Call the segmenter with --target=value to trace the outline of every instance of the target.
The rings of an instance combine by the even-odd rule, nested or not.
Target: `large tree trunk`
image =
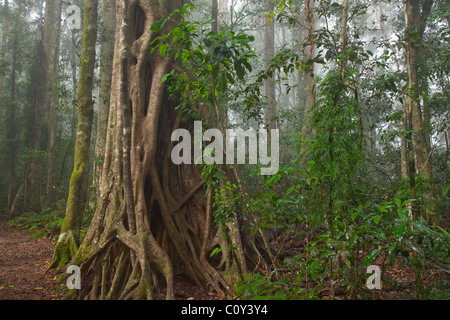
[[[169,100],[162,78],[171,69],[173,62],[170,57],[160,57],[158,50],[151,54],[148,45],[156,35],[149,29],[153,23],[166,17],[176,9],[181,9],[181,1],[132,0],[128,1],[116,0],[117,19],[116,40],[114,57],[111,100],[104,162],[97,208],[88,231],[74,260],[75,264],[81,264],[82,290],[78,292],[79,298],[104,299],[161,299],[161,288],[167,299],[174,299],[173,288],[174,272],[184,272],[199,285],[210,285],[219,292],[229,291],[230,287],[205,257],[218,244],[215,229],[210,225],[212,203],[206,203],[199,166],[175,166],[170,159],[172,144],[170,140],[172,131],[180,126],[191,129],[192,122],[182,123],[173,101]],[[160,284],[161,276],[165,283]]]
[[[84,10],[84,22],[83,41],[79,82],[77,97],[78,99],[78,126],[75,149],[74,169],[70,181],[69,194],[67,202],[65,218],[58,241],[56,245],[52,265],[52,267],[60,266],[70,261],[72,257],[76,252],[76,248],[79,242],[81,225],[86,203],[89,180],[90,158],[90,144],[91,140],[94,106],[92,94],[94,77],[95,61],[95,48],[97,36],[97,20],[98,0],[86,0]]]

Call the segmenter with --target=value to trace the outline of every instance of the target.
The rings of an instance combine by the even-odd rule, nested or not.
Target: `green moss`
[[[76,166],[72,173],[70,181],[71,184],[73,184],[73,182],[78,180],[80,177],[82,173],[82,170],[76,169],[80,165]]]
[[[54,268],[61,269],[68,265],[71,262],[72,258],[76,256],[78,250],[73,235],[70,231],[67,235],[63,236],[62,241],[58,240],[57,244],[56,244],[54,253],[51,266],[50,268]]]
[[[149,286],[145,281],[142,286],[142,293],[143,297],[146,297],[149,290]]]
[[[228,269],[224,271],[223,275],[224,279],[233,289],[234,290],[237,286],[241,280],[240,277],[239,271],[237,267],[237,266],[234,265]]]

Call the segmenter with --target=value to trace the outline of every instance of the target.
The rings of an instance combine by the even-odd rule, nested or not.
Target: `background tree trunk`
[[[275,17],[271,16],[273,8],[272,0],[264,0],[264,10],[265,14],[264,17],[265,21],[264,52],[265,57],[266,69],[270,66],[275,56]],[[270,144],[270,129],[276,129],[276,121],[277,113],[276,115],[275,82],[275,73],[271,74],[265,79],[264,84],[265,95],[267,100],[264,114],[265,116],[265,125],[268,130],[268,134],[269,146]]]
[[[307,75],[304,76],[302,86],[301,86],[305,93],[305,99],[299,101],[304,102],[303,115],[303,122],[302,131],[304,134],[304,139],[305,141],[311,138],[310,125],[309,116],[310,118],[310,112],[313,107],[315,103],[315,97],[316,91],[314,75],[314,63],[308,65]],[[308,38],[307,36],[308,45],[306,48],[306,52],[308,55],[308,60],[310,61],[314,58],[315,52],[315,47],[314,42],[312,37],[314,32],[315,21],[316,19],[314,10],[315,6],[314,0],[305,0],[305,19],[308,29]],[[301,153],[304,153],[306,150],[306,145],[302,144]]]
[[[38,79],[35,83],[40,84],[35,92],[35,103],[33,107],[33,120],[30,136],[29,150],[31,154],[27,164],[25,175],[24,202],[26,209],[36,212],[41,212],[42,206],[42,179],[46,176],[43,176],[42,159],[43,146],[42,139],[45,121],[44,117],[48,108],[49,99],[48,91],[51,86],[50,81],[51,76],[50,71],[52,60],[52,48],[53,44],[52,37],[55,26],[55,16],[56,0],[48,0],[45,7],[45,12],[44,25],[42,31],[42,40],[38,45],[38,57],[36,62],[37,72],[36,78]]]
[[[219,18],[218,12],[219,8],[218,7],[218,0],[212,0],[212,4],[211,17],[214,21],[211,25],[212,32],[217,33],[218,31],[218,16]]]
[[[22,194],[23,188],[19,188],[13,200],[14,185],[16,180],[16,169],[18,149],[16,142],[18,132],[16,123],[17,121],[16,117],[17,113],[16,98],[16,82],[18,65],[19,31],[19,22],[21,18],[23,7],[23,2],[19,0],[14,26],[14,33],[12,53],[12,64],[10,100],[8,104],[8,114],[5,123],[6,138],[11,142],[8,149],[9,159],[8,165],[10,172],[7,201],[7,207],[10,208],[10,216],[13,217],[17,216],[21,212],[23,205],[19,200]],[[16,205],[13,205],[15,201]]]
[[[56,138],[56,124],[57,93],[58,77],[59,65],[60,49],[61,27],[62,0],[57,0],[56,2],[54,16],[55,14],[55,27],[57,28],[52,31],[52,45],[51,56],[49,57],[50,63],[49,70],[50,68],[50,84],[48,91],[49,96],[46,101],[49,101],[48,107],[50,135],[49,143],[48,156],[47,181],[47,187],[46,191],[47,201],[50,207],[53,207],[54,201],[54,180],[56,156],[55,154]]]
[[[0,62],[4,62],[6,58],[7,44],[8,35],[9,31],[9,17],[8,6],[9,8],[8,0],[5,0],[2,14],[3,18],[2,41],[0,55]],[[4,82],[4,75],[0,73],[0,129],[2,128],[3,124],[3,114],[4,104],[3,100]]]

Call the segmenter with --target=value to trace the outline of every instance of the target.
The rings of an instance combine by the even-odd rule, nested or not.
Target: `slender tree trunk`
[[[343,54],[347,47],[347,40],[348,38],[347,33],[348,11],[349,5],[348,0],[343,0],[343,8],[341,18],[341,36],[340,40],[341,42],[340,53]],[[342,75],[342,81],[345,82],[346,65],[347,59],[343,59],[339,67],[340,70]]]
[[[3,20],[2,41],[0,55],[0,61],[5,61],[6,57],[7,46],[7,42],[9,30],[9,14],[8,10],[9,10],[8,0],[5,0],[3,12]],[[4,82],[4,75],[0,73],[0,130],[3,124],[3,114],[4,104],[3,100]]]
[[[113,57],[114,53],[115,31],[115,0],[104,0],[103,5],[101,39],[100,62],[100,81],[98,115],[97,129],[95,151],[94,174],[94,183],[96,190],[100,189],[101,173],[104,157],[108,119],[111,92],[112,70]]]
[[[408,154],[407,139],[406,135],[402,135],[401,138],[401,175],[402,179],[404,179],[408,178]],[[403,110],[403,116],[401,130],[403,132],[407,132],[408,128],[407,129],[408,115],[408,106],[407,101],[404,101]]]
[[[306,91],[304,103],[303,114],[303,118],[304,120],[302,130],[304,134],[304,141],[308,140],[311,136],[309,121],[310,112],[313,107],[315,103],[315,93],[314,64],[310,64],[307,71],[307,75],[304,76],[302,86]],[[305,0],[305,20],[307,24],[308,28],[308,35],[307,37],[308,45],[306,48],[306,52],[310,61],[314,58],[315,51],[315,47],[312,36],[314,31],[315,22],[314,5],[315,5],[314,0]],[[302,146],[301,153],[304,153],[306,150],[306,146],[304,143]]]
[[[218,16],[219,18],[218,12],[219,8],[218,7],[218,0],[212,0],[212,4],[211,19],[214,20],[211,25],[212,32],[217,33],[218,31]]]
[[[78,99],[78,128],[75,148],[74,169],[71,177],[65,217],[53,258],[52,267],[61,266],[70,261],[71,257],[75,255],[77,246],[80,239],[80,232],[87,196],[89,180],[90,156],[90,146],[92,131],[92,127],[94,108],[93,97],[92,95],[95,65],[95,48],[97,37],[97,32],[98,0],[86,0],[84,10],[84,22],[83,41],[79,82],[77,97]]]
[[[264,87],[266,99],[267,99],[264,111],[265,121],[265,126],[268,130],[268,143],[270,146],[270,135],[271,129],[276,129],[276,106],[275,83],[275,73],[271,71],[269,75],[264,81]],[[275,56],[275,20],[271,15],[270,18],[266,15],[264,15],[265,22],[264,45],[264,55],[266,68],[268,70]],[[273,8],[272,0],[264,0],[264,12],[267,14],[272,14]]]
[[[7,207],[11,209],[10,212],[12,218],[19,213],[19,206],[12,206],[15,200],[18,205],[19,203],[19,197],[18,196],[20,188],[13,200],[14,187],[16,180],[16,160],[18,152],[18,147],[16,143],[17,135],[16,112],[16,83],[18,64],[19,33],[19,22],[21,18],[23,6],[23,2],[20,0],[18,4],[17,12],[14,25],[14,33],[12,53],[12,63],[11,82],[10,99],[8,116],[5,122],[5,129],[7,138],[10,142],[10,146],[8,151],[9,155],[9,161],[8,165],[10,173],[7,200]]]
[[[419,79],[418,65],[421,45],[426,23],[433,1],[431,0],[425,0],[421,8],[419,0],[406,0],[404,9],[406,24],[406,30],[405,30],[407,46],[406,46],[408,74],[407,95],[408,111],[410,114],[410,130],[414,130],[414,136],[416,156],[417,157],[418,171],[427,186],[424,197],[426,202],[426,216],[430,224],[438,224],[438,216],[433,184],[432,162],[430,161],[431,153],[429,132],[423,118],[422,110],[419,100]],[[418,212],[412,216],[417,219]],[[410,177],[415,173],[409,171]],[[415,39],[414,34],[417,34],[419,38]],[[410,179],[412,185],[412,176]]]
[[[47,202],[52,208],[54,200],[54,177],[56,169],[55,167],[56,159],[55,153],[56,139],[56,119],[57,97],[58,72],[59,68],[60,47],[61,27],[62,0],[56,0],[55,17],[55,25],[56,29],[52,31],[52,45],[51,56],[49,57],[50,63],[50,87],[48,91],[49,97],[47,98],[50,118],[49,120],[50,136],[48,155],[47,182],[46,197],[47,195]]]

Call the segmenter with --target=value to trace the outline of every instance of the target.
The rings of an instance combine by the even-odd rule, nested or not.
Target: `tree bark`
[[[426,25],[426,21],[431,9],[433,2],[432,0],[425,0],[421,8],[419,0],[406,0],[404,9],[406,24],[405,33],[407,46],[406,46],[408,74],[407,95],[408,112],[410,113],[410,129],[414,131],[414,138],[416,155],[418,166],[418,171],[427,186],[424,196],[426,203],[426,208],[425,213],[430,224],[438,224],[438,216],[433,183],[432,163],[429,159],[431,154],[429,131],[424,123],[423,112],[419,100],[419,86],[420,76],[418,70],[419,49],[422,43],[422,38]],[[411,177],[414,173],[410,171],[409,173]],[[417,39],[414,38],[417,34]]]
[[[24,203],[26,209],[35,212],[41,212],[42,208],[42,185],[46,175],[43,175],[42,160],[43,147],[42,138],[45,122],[44,118],[48,109],[48,89],[50,86],[50,70],[52,55],[52,36],[55,25],[55,16],[56,0],[48,0],[46,4],[45,11],[44,25],[42,29],[42,40],[38,45],[38,53],[36,63],[37,72],[36,79],[36,83],[39,84],[34,92],[35,95],[33,109],[33,121],[30,135],[29,150],[32,155],[28,161],[25,172]]]
[[[81,225],[87,198],[87,193],[89,181],[90,155],[90,144],[91,140],[94,106],[92,94],[95,64],[95,48],[97,37],[97,32],[98,0],[86,0],[84,10],[84,22],[83,41],[78,91],[77,95],[78,101],[78,126],[75,149],[74,165],[74,169],[70,180],[69,193],[66,210],[66,214],[58,241],[56,245],[51,267],[61,266],[70,261],[76,252],[76,248],[79,242]]]
[[[5,124],[5,130],[7,139],[10,141],[10,146],[8,151],[9,157],[8,166],[10,171],[7,202],[7,207],[10,208],[10,217],[14,217],[17,216],[21,209],[18,195],[20,190],[20,188],[13,200],[14,187],[16,180],[16,160],[18,152],[18,147],[15,141],[17,138],[18,133],[16,121],[16,83],[18,64],[18,57],[19,53],[18,50],[20,38],[19,29],[19,23],[21,18],[23,7],[23,2],[19,0],[14,26],[14,33],[12,53],[12,67],[11,78],[10,103],[8,103],[9,109],[8,115]],[[18,206],[11,206],[15,201]]]
[[[104,162],[97,208],[89,228],[73,262],[81,267],[83,288],[77,293],[79,299],[162,299],[173,299],[174,273],[186,273],[198,285],[209,285],[219,293],[232,292],[230,285],[206,257],[216,246],[221,245],[219,231],[211,224],[212,196],[205,197],[204,183],[201,178],[201,168],[193,165],[176,166],[170,159],[173,144],[170,140],[171,133],[179,127],[193,129],[192,119],[182,123],[176,102],[170,99],[162,77],[174,67],[173,57],[161,57],[158,50],[151,53],[148,45],[156,35],[150,28],[152,24],[165,18],[176,9],[181,9],[181,1],[133,0],[126,1],[116,0],[116,35],[110,105]],[[170,22],[159,33],[167,32]],[[171,19],[176,20],[180,16],[174,15]]]
[[[212,0],[212,6],[211,15],[211,19],[214,20],[211,25],[212,32],[217,33],[218,31],[218,16],[219,18],[218,12],[219,8],[218,7],[218,0]]]
[[[310,139],[311,135],[309,123],[309,119],[310,113],[315,103],[315,91],[316,91],[314,75],[314,65],[312,62],[308,67],[307,74],[303,79],[302,87],[307,91],[305,95],[303,113],[303,122],[302,131],[304,134],[304,141]],[[308,60],[311,61],[314,57],[315,51],[315,47],[312,36],[313,36],[315,23],[315,15],[314,11],[315,5],[314,0],[305,0],[305,20],[307,24],[308,28],[308,37],[307,35],[308,42],[308,46],[306,47],[306,51],[308,55]],[[301,151],[302,155],[306,150],[306,144],[303,144]]]
[[[6,51],[7,42],[9,31],[9,13],[8,11],[9,7],[8,0],[5,0],[3,12],[3,21],[2,40],[2,44],[0,54],[0,61],[4,62],[6,58]],[[0,128],[2,127],[3,123],[3,112],[4,106],[3,98],[4,84],[4,75],[0,73]]]
[[[109,108],[111,91],[112,67],[114,51],[115,31],[115,0],[105,0],[103,4],[101,39],[100,62],[100,84],[99,95],[98,116],[96,140],[95,151],[94,174],[94,184],[97,190],[99,190],[101,178],[101,171],[104,158]]]
[[[50,207],[53,207],[54,199],[54,188],[55,160],[56,132],[56,118],[57,96],[58,71],[59,69],[60,46],[61,30],[61,26],[62,0],[57,0],[56,2],[54,15],[56,29],[53,29],[51,43],[52,41],[51,56],[49,57],[50,85],[48,91],[49,96],[48,96],[47,101],[49,101],[48,108],[49,108],[48,113],[50,116],[49,123],[50,133],[50,137],[48,155],[47,182],[47,187],[46,191],[47,201]]]
[[[276,110],[275,87],[274,83],[275,79],[275,74],[270,71],[270,73],[264,81],[264,87],[266,99],[267,99],[264,113],[265,117],[265,127],[269,130],[268,139],[270,145],[270,135],[271,129],[276,129],[276,116],[277,118]],[[275,56],[275,19],[270,15],[270,20],[266,14],[264,17],[265,21],[265,34],[264,38],[265,42],[264,47],[264,56],[266,65],[266,69],[268,69],[272,62]],[[273,8],[272,0],[264,0],[264,12],[267,14],[272,14]]]

